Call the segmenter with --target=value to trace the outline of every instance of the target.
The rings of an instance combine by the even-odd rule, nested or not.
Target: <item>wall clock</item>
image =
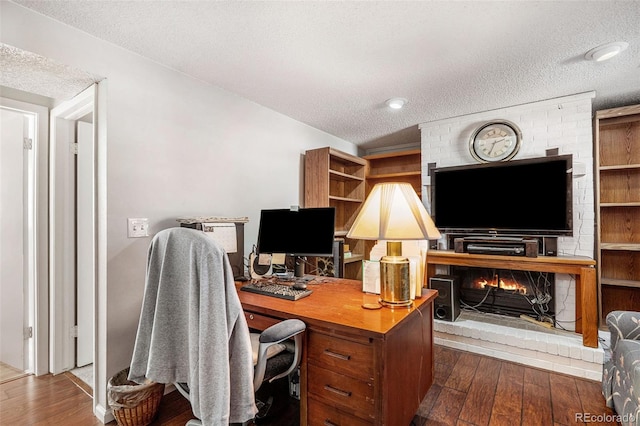
[[[519,150],[521,145],[521,132],[517,125],[507,120],[493,120],[483,124],[476,129],[470,137],[469,146],[471,155],[477,160],[481,162],[507,161],[513,158]]]

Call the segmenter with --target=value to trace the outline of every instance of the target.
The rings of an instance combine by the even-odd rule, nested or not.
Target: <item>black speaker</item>
[[[543,237],[543,255],[548,256],[557,256],[557,244],[558,238],[556,237]]]
[[[429,283],[430,288],[438,291],[438,296],[434,302],[434,318],[437,319],[447,321],[455,321],[460,313],[459,283],[457,277],[446,275],[436,275],[430,278]]]

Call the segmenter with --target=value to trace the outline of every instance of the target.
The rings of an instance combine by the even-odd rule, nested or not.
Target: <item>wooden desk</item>
[[[409,425],[433,381],[433,302],[436,296],[435,291],[425,289],[422,296],[410,308],[368,310],[361,307],[363,303],[377,303],[378,295],[363,294],[361,281],[322,277],[318,277],[318,283],[312,280],[307,287],[314,291],[310,296],[296,301],[291,301],[240,291],[239,295],[249,326],[259,330],[282,319],[297,318],[306,323],[301,369],[301,425],[381,425],[400,426]]]
[[[586,257],[548,256],[541,256],[533,258],[527,257],[492,255],[461,253],[456,253],[452,251],[430,250],[427,254],[427,277],[429,278],[435,274],[435,265],[447,265],[507,269],[527,271],[562,273],[574,275],[576,283],[576,303],[575,307],[576,325],[576,332],[583,334],[583,346],[598,348],[598,314],[595,260]]]

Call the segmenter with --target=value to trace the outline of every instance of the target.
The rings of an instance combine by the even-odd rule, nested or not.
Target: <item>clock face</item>
[[[481,162],[501,161],[505,161],[514,157],[520,148],[521,140],[521,135],[520,131],[516,125],[507,121],[492,121],[481,126],[474,132],[470,139],[470,152],[474,158]]]

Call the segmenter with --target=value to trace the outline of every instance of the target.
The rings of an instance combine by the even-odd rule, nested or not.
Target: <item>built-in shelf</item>
[[[329,200],[341,201],[346,202],[357,203],[361,203],[364,201],[361,199],[355,198],[351,198],[336,196],[328,196]]]
[[[364,177],[350,175],[345,173],[333,170],[329,170],[330,178],[331,179],[339,180],[344,181],[363,181]]]
[[[625,165],[604,166],[600,166],[599,170],[602,171],[608,171],[627,170],[640,169],[640,164],[627,164]]]
[[[361,261],[364,257],[365,243],[361,240],[347,238],[347,233],[350,228],[361,205],[365,201],[366,189],[365,172],[367,161],[359,157],[342,152],[329,147],[325,147],[306,151],[305,156],[305,207],[335,207],[336,211],[335,237],[343,241],[345,249],[347,244],[352,256],[341,260],[342,277],[361,280],[362,274]]]
[[[347,238],[347,234],[356,216],[370,189],[375,183],[386,182],[409,182],[420,197],[421,195],[421,153],[419,149],[399,151],[366,156],[362,158],[326,147],[305,151],[305,207],[319,207],[332,206],[336,208],[336,222],[335,237],[343,239],[352,255],[343,260],[344,278],[362,279],[362,261],[367,259],[367,254],[375,242]]]
[[[422,188],[421,179],[422,172],[421,167],[421,149],[411,150],[399,151],[363,156],[368,162],[368,166],[366,174],[367,186],[369,191],[371,187],[377,183],[394,181],[401,182],[410,183],[420,197]]]
[[[640,251],[640,244],[617,243],[612,243],[600,242],[600,250],[612,250],[633,251]]]
[[[601,208],[616,207],[640,207],[640,202],[622,202],[620,203],[601,203],[600,206]]]
[[[351,255],[351,257],[346,257],[344,260],[344,264],[348,263],[361,262],[363,259],[364,261],[364,255]]]
[[[389,173],[370,175],[367,176],[367,179],[384,179],[384,180],[397,178],[400,177],[421,176],[421,171],[416,171],[418,172],[407,172]]]
[[[638,189],[640,185],[640,104],[596,112],[594,123],[595,147],[595,164],[598,282],[600,306],[600,325],[604,325],[604,319],[608,313],[614,310],[633,310],[640,306],[640,193]]]
[[[603,277],[601,279],[601,284],[607,286],[618,286],[636,288],[640,288],[640,281],[626,280],[614,279],[610,279]]]

